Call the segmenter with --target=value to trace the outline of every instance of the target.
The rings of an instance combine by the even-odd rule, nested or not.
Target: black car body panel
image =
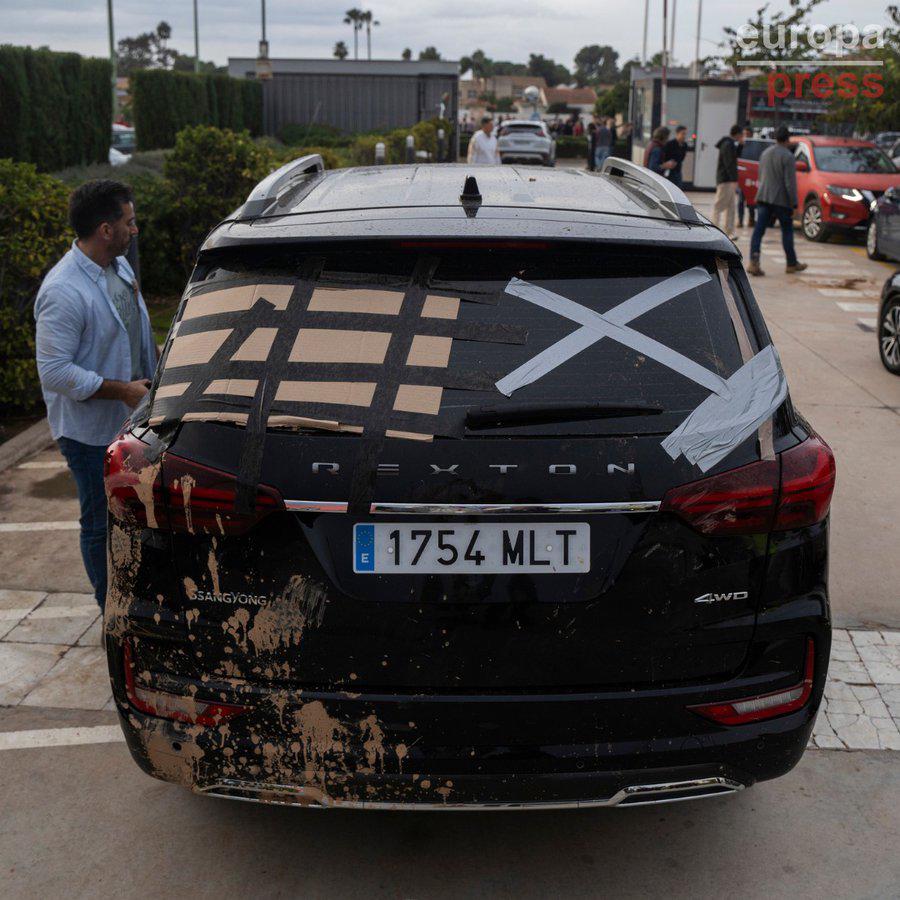
[[[493,383],[570,335],[572,323],[503,291],[513,277],[602,313],[688,269],[707,273],[704,284],[634,320],[643,337],[687,360],[726,380],[771,343],[731,243],[711,227],[668,219],[601,178],[573,178],[596,192],[598,212],[581,196],[567,213],[548,208],[554,185],[571,183],[561,173],[478,173],[484,205],[471,217],[444,196],[471,167],[360,170],[356,183],[379,185],[370,209],[338,210],[353,182],[347,174],[317,207],[313,190],[281,215],[222,223],[204,245],[154,383],[154,399],[136,412],[124,438],[136,460],[131,484],[143,521],[113,510],[110,528],[111,581],[106,638],[114,693],[130,750],[146,772],[200,791],[277,802],[451,807],[610,804],[642,786],[678,797],[722,792],[783,774],[802,756],[824,687],[830,641],[827,589],[827,519],[780,531],[707,533],[664,507],[667,495],[702,479],[762,465],[781,474],[782,455],[804,445],[811,433],[786,399],[773,413],[765,441],[754,429],[704,472],[660,443],[709,393],[674,369],[610,340],[590,345],[505,399]],[[230,527],[239,499],[191,515],[189,470],[234,479],[247,469],[248,389],[240,379],[287,379],[279,368],[225,371],[230,382],[179,406],[190,387],[172,357],[175,339],[195,333],[196,298],[260,274],[281,284],[310,265],[327,289],[400,289],[430,259],[428,290],[461,300],[432,432],[371,440],[368,413],[339,406],[340,434],[275,403],[270,414],[294,413],[292,430],[263,429],[252,483],[279,503],[254,509],[247,527]],[[453,544],[456,528],[498,526],[525,541],[490,572],[368,572],[353,565],[355,527],[387,523],[428,527]],[[539,564],[550,547],[534,546],[540,523],[587,530],[590,551],[581,569],[517,572],[515,561]],[[782,693],[806,683],[803,704],[776,718],[724,726],[692,708]],[[529,209],[497,198],[539,178]],[[369,377],[358,363],[344,362],[333,378]],[[502,413],[516,401],[535,414],[502,422]],[[580,403],[589,403],[584,417],[552,414]],[[171,512],[176,492],[187,497],[183,520]],[[379,421],[382,430],[393,422],[390,406]],[[450,548],[453,560],[475,546]],[[252,310],[272,316],[268,301]]]

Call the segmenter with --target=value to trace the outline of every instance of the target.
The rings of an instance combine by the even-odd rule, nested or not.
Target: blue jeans
[[[755,227],[752,235],[750,249],[751,259],[759,257],[762,239],[769,225],[779,221],[781,229],[782,243],[788,265],[795,265],[797,261],[794,245],[793,222],[793,211],[788,207],[774,205],[763,203],[758,203],[756,208],[757,214]]]
[[[601,145],[596,148],[595,153],[595,165],[597,170],[599,170],[606,158],[610,156],[612,148],[607,145]]]
[[[107,584],[107,561],[106,548],[107,526],[107,504],[103,480],[103,463],[106,447],[89,445],[61,436],[57,442],[75,480],[80,504],[80,548],[87,575],[94,589],[95,597],[102,610],[105,603]]]

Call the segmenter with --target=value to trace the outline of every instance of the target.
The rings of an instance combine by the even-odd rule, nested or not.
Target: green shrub
[[[262,130],[262,86],[259,82],[231,78],[225,74],[203,75],[159,69],[138,70],[131,79],[132,104],[137,144],[141,150],[172,147],[179,131],[186,127],[205,124],[237,131],[248,129],[254,136]]]
[[[291,146],[276,151],[276,158],[280,166],[288,162],[303,156],[311,154],[319,154],[322,158],[324,165],[326,169],[333,169],[340,168],[342,164],[341,160],[332,148],[324,146]]]
[[[337,128],[329,125],[317,124],[300,124],[294,123],[283,126],[277,137],[285,144],[293,146],[304,145],[312,145],[328,147],[349,147],[353,142],[353,136],[345,135]]]
[[[198,249],[209,230],[243,202],[256,183],[276,167],[276,160],[271,150],[254,142],[247,131],[234,132],[209,126],[195,126],[179,132],[173,152],[167,157],[164,168],[171,218],[166,214],[166,221],[170,224],[172,238],[178,250],[176,259],[184,278],[190,273]]]
[[[0,131],[0,156],[35,164],[42,172],[106,160],[110,143],[111,102],[110,65],[107,60],[87,59],[72,53],[55,53],[45,49],[22,48],[5,45],[0,48],[0,107],[3,125]]]
[[[0,408],[28,411],[39,401],[39,387],[34,359],[33,301],[44,275],[65,253],[72,239],[67,222],[69,188],[52,177],[38,173],[33,165],[0,158]]]
[[[375,145],[380,142],[385,143],[385,163],[395,162],[392,156],[387,136],[379,135],[364,135],[356,138],[349,148],[349,155],[351,164],[357,166],[370,166],[375,164]],[[402,155],[397,161],[402,162]]]

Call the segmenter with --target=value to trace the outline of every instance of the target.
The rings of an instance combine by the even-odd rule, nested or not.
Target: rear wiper
[[[469,409],[466,415],[466,427],[470,430],[523,426],[535,424],[653,415],[661,414],[664,410],[660,407],[642,403],[617,403],[565,401],[507,403],[499,406],[485,406]]]

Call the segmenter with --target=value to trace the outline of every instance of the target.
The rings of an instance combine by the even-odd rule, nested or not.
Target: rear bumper
[[[745,696],[785,687],[786,675],[774,679],[750,673],[724,683],[650,690],[593,693],[493,695],[388,694],[311,691],[258,686],[220,699],[252,706],[251,711],[210,728],[140,714],[130,706],[125,692],[119,639],[107,638],[114,691],[127,744],[138,765],[151,775],[212,796],[319,807],[440,809],[612,806],[677,800],[728,793],[786,773],[798,762],[805,750],[824,688],[831,639],[827,620],[809,599],[800,605],[809,614],[801,621],[777,618],[758,629],[783,643],[786,631],[795,636],[813,635],[816,645],[815,683],[810,702],[797,712],[767,721],[732,727],[716,725],[686,709],[694,703]],[[195,690],[209,692],[209,684],[195,684]]]

